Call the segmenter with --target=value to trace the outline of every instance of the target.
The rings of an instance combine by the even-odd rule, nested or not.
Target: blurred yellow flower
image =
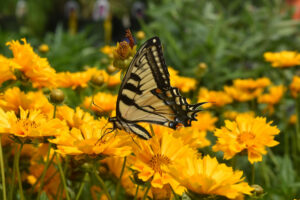
[[[270,82],[269,78],[263,77],[264,78],[259,78],[255,80],[250,78],[251,79],[237,79],[233,81],[233,86],[240,89],[249,91],[250,92],[256,89],[260,88],[264,88],[270,85],[271,84],[271,80]]]
[[[65,120],[70,128],[76,128],[80,129],[83,124],[88,123],[95,123],[97,122],[90,113],[84,111],[78,107],[75,110],[65,105],[61,106],[58,106],[57,108],[56,117],[62,120]]]
[[[172,82],[170,83],[173,87],[177,87],[178,88],[183,92],[188,92],[195,89],[196,87],[196,80],[193,78],[186,77],[180,76],[178,75],[178,71],[177,71],[170,67],[168,67],[169,73],[170,73],[170,77],[172,77],[170,81]]]
[[[0,56],[0,85],[1,87],[2,83],[8,80],[16,80],[16,76],[14,75],[14,71],[15,69],[19,69],[22,67],[12,61],[12,59],[7,58],[1,55]]]
[[[225,127],[221,127],[221,129],[216,129],[215,134],[217,141],[213,148],[214,151],[224,151],[224,159],[230,159],[238,153],[243,151],[247,151],[248,155],[248,160],[252,163],[257,162],[262,160],[262,155],[267,154],[265,147],[271,147],[275,146],[280,143],[274,140],[275,135],[278,135],[280,131],[276,126],[269,125],[273,122],[266,123],[266,118],[260,117],[255,118],[249,115],[238,115],[234,121],[225,120]]]
[[[297,118],[296,114],[294,114],[290,116],[289,120],[289,124],[296,124],[297,120]]]
[[[107,113],[112,111],[115,110],[116,106],[117,96],[109,93],[100,92],[94,95],[94,104],[92,104],[92,97],[85,97],[83,104],[83,108],[84,107],[87,109],[91,109],[94,111],[101,113]]]
[[[42,114],[39,110],[23,110],[20,106],[20,113],[18,118],[15,113],[11,111],[5,113],[1,108],[0,111],[0,121],[1,127],[0,132],[5,133],[14,134],[15,136],[24,137],[40,137],[57,136],[63,133],[69,129],[64,122],[58,119],[49,119],[46,115]]]
[[[271,115],[274,111],[274,105],[279,103],[279,102],[284,94],[286,89],[283,85],[278,85],[280,86],[274,86],[269,89],[269,93],[265,94],[262,95],[258,97],[258,102],[261,103],[268,104],[267,108]]]
[[[144,31],[138,31],[136,34],[137,39],[141,40],[145,39],[146,35]]]
[[[182,194],[184,188],[179,186],[178,182],[171,177],[168,172],[168,167],[173,166],[177,166],[177,164],[181,162],[182,159],[190,155],[194,155],[197,153],[188,146],[189,145],[184,145],[180,138],[176,138],[167,132],[163,132],[156,135],[149,140],[139,140],[138,145],[133,146],[135,156],[130,157],[129,163],[132,163],[131,168],[137,172],[138,178],[144,181],[150,181],[153,188],[163,188],[165,184],[170,184],[176,193]]]
[[[63,72],[57,73],[57,85],[58,87],[67,88],[71,87],[73,90],[79,87],[82,88],[84,88],[88,86],[88,82],[91,80],[92,76],[96,73],[97,69],[95,68],[90,68],[85,71],[81,72],[77,72],[73,73],[69,72]]]
[[[294,51],[283,51],[275,53],[269,52],[264,53],[264,57],[267,62],[271,62],[273,67],[278,68],[293,67],[297,65],[300,65],[300,55],[298,52]]]
[[[121,133],[116,136],[113,134],[108,134],[102,137],[105,131],[104,127],[107,122],[106,118],[101,118],[97,124],[93,123],[92,124],[88,123],[83,124],[80,129],[74,128],[55,138],[49,141],[57,145],[57,152],[62,154],[75,155],[88,155],[95,156],[99,155],[116,156],[121,156],[121,157],[129,155],[131,152],[131,147],[130,145],[132,141],[130,136],[127,134],[121,134]]]
[[[300,91],[300,76],[294,76],[293,79],[292,83],[290,85],[290,89],[293,97],[295,98],[299,95]]]
[[[254,92],[249,92],[245,90],[240,89],[233,86],[224,86],[224,89],[227,94],[235,100],[239,101],[240,102],[248,101],[253,99],[260,95],[263,91],[263,89],[259,88],[253,91]]]
[[[210,112],[202,111],[204,112],[199,112],[196,117],[197,121],[193,122],[192,127],[193,128],[200,131],[213,131],[215,128],[215,123],[217,122],[218,118],[213,116],[212,115]]]
[[[22,71],[24,75],[30,79],[34,88],[51,87],[49,88],[55,87],[56,83],[56,74],[55,70],[51,67],[47,59],[39,57],[33,50],[33,48],[26,41],[26,39],[22,39],[20,40],[24,43],[22,45],[19,41],[15,41],[7,42],[6,45],[12,50],[14,58],[13,56],[12,60],[20,66],[21,66],[20,71]]]
[[[49,50],[49,46],[46,44],[41,44],[38,49],[41,53],[47,53]]]
[[[254,117],[255,115],[256,114],[252,111],[243,112],[239,112],[231,110],[227,110],[229,111],[225,111],[223,114],[224,118],[231,120],[235,120],[237,116],[250,115],[248,116]]]
[[[111,59],[113,56],[114,46],[105,45],[105,46],[100,49],[100,53],[101,51],[102,53],[108,55]]]
[[[229,199],[235,199],[239,196],[245,194],[250,195],[253,189],[247,183],[242,180],[244,180],[242,171],[233,171],[233,169],[223,164],[218,163],[217,159],[206,156],[202,158],[188,157],[179,163],[179,165],[175,167],[171,167],[170,173],[174,179],[176,179],[179,183],[185,187],[191,192],[195,194],[208,195],[218,195],[226,197]]]
[[[209,91],[208,89],[204,88],[200,88],[200,90],[198,96],[198,102],[208,102],[208,103],[201,106],[204,108],[208,108],[213,106],[220,107],[221,107],[232,102],[232,98],[229,95],[222,91],[212,91],[214,90]]]

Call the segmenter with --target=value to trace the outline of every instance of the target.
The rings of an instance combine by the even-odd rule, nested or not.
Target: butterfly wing
[[[185,97],[181,96],[178,89],[170,86],[169,74],[163,55],[161,43],[158,37],[154,37],[145,42],[134,57],[127,71],[120,88],[117,103],[116,111],[118,120],[129,125],[134,123],[134,127],[139,126],[135,123],[142,122],[147,122],[166,126],[175,129],[178,124],[181,124],[185,126],[190,126],[192,120],[196,120],[197,107],[202,103],[192,105],[188,104]],[[141,135],[135,131],[131,131],[139,135]]]

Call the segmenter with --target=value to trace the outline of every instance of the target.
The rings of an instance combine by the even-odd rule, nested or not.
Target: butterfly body
[[[200,110],[196,109],[204,103],[193,104],[193,105],[187,103],[186,98],[180,95],[178,88],[171,87],[170,84],[169,73],[163,57],[161,42],[158,37],[153,37],[143,44],[138,51],[130,64],[120,87],[117,101],[116,112],[116,117],[109,118],[109,122],[113,123],[113,129],[120,129],[135,134],[144,139],[150,139],[151,136],[147,130],[137,123],[144,122],[166,126],[175,130],[178,126],[191,126],[191,121],[196,121],[196,115]]]

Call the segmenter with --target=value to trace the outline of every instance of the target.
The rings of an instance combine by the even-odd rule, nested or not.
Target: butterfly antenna
[[[101,141],[104,137],[105,136],[114,131],[114,129],[112,128],[107,128],[106,130],[105,128],[104,134],[99,138],[95,144],[96,146],[97,144],[97,143]],[[107,131],[108,129],[108,133]]]
[[[104,109],[103,109],[99,106],[96,104],[95,103],[93,99],[92,100],[92,105],[96,106],[98,108],[104,112],[105,112]]]
[[[142,149],[140,146],[134,139],[130,133],[128,133],[130,136],[133,142],[141,149]]]

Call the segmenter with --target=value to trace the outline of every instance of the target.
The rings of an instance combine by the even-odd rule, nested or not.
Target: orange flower
[[[244,112],[238,112],[230,110],[229,111],[225,111],[223,114],[224,118],[231,120],[235,120],[237,116],[248,115],[252,117],[256,116],[254,115],[256,114],[252,111]]]
[[[295,99],[300,92],[300,76],[294,76],[293,79],[292,83],[290,85],[290,89],[293,97],[294,97]]]
[[[268,78],[264,77],[263,78],[259,78],[255,80],[250,78],[251,79],[237,79],[233,81],[233,85],[237,88],[244,90],[248,90],[249,92],[259,88],[264,88],[270,85],[271,83],[271,82]]]
[[[169,73],[170,73],[171,81],[171,85],[178,88],[183,92],[188,92],[195,89],[196,85],[196,80],[192,78],[179,76],[177,71],[170,67],[168,67]]]
[[[272,63],[272,67],[279,68],[293,67],[297,65],[300,65],[300,55],[298,52],[294,51],[283,51],[275,53],[269,52],[264,53],[264,56],[265,60]]]
[[[208,102],[208,103],[201,106],[204,108],[208,108],[212,106],[214,106],[221,107],[232,102],[232,98],[224,92],[222,91],[209,91],[205,88],[201,88],[198,95],[198,102]]]
[[[12,51],[14,56],[12,60],[13,61],[20,66],[21,66],[20,71],[22,71],[26,77],[28,77],[31,81],[34,88],[49,87],[55,87],[56,81],[56,73],[54,69],[50,66],[47,59],[45,58],[41,58],[34,52],[32,47],[26,41],[26,39],[22,39],[20,40],[24,43],[22,44],[18,41],[13,41],[5,43],[7,44]]]
[[[19,69],[22,67],[20,66],[12,61],[12,60],[5,57],[1,55],[0,56],[0,85],[1,87],[2,83],[8,80],[16,80],[16,76],[14,75],[14,71],[15,69]]]
[[[284,94],[284,93],[286,89],[283,85],[278,85],[280,86],[275,86],[271,87],[268,94],[264,94],[258,97],[258,101],[259,103],[263,103],[268,104],[267,110],[268,109],[271,115],[274,111],[274,105],[278,103],[280,103],[279,102]]]
[[[204,158],[188,157],[179,163],[178,167],[171,167],[170,173],[174,179],[175,179],[182,185],[187,188],[190,192],[190,194],[210,195],[219,195],[227,197],[229,199],[235,199],[240,196],[244,194],[250,195],[252,190],[253,190],[244,180],[242,171],[235,171],[230,167],[228,167],[224,164],[218,163],[217,159],[209,156],[205,156]]]
[[[176,193],[182,194],[184,188],[180,187],[177,181],[169,175],[168,171],[168,167],[172,166],[176,166],[181,160],[187,156],[196,154],[197,153],[188,146],[189,145],[184,145],[181,139],[173,137],[172,135],[166,132],[161,133],[156,135],[149,140],[139,140],[138,146],[133,146],[135,156],[129,157],[129,161],[132,165],[130,167],[138,173],[138,178],[144,181],[150,181],[153,188],[162,188],[169,183]]]
[[[90,81],[92,77],[97,71],[97,69],[95,68],[90,68],[83,72],[77,72],[73,73],[69,72],[62,72],[57,74],[57,81],[58,81],[57,85],[60,87],[67,88],[71,87],[73,90],[79,87],[84,88],[88,86],[88,82]]]
[[[56,117],[67,122],[68,126],[72,128],[76,128],[80,129],[81,126],[86,123],[95,123],[97,122],[90,113],[84,111],[78,107],[77,107],[75,111],[71,108],[65,105],[57,107]]]
[[[248,101],[255,98],[263,92],[263,90],[261,89],[257,89],[253,91],[255,92],[250,93],[241,89],[231,86],[224,86],[224,88],[225,92],[235,100],[236,100],[240,102]]]
[[[63,133],[69,129],[64,122],[58,119],[50,119],[38,110],[23,110],[20,106],[20,117],[17,117],[15,113],[11,111],[5,113],[1,108],[0,111],[0,122],[1,126],[0,133],[8,133],[13,134],[20,137],[38,137],[57,136]]]
[[[112,134],[108,134],[102,137],[105,131],[104,127],[108,120],[101,118],[97,124],[93,123],[92,124],[88,123],[82,125],[81,129],[73,128],[56,138],[49,140],[57,145],[57,152],[62,154],[75,155],[88,155],[95,156],[100,155],[115,156],[119,156],[123,157],[128,155],[131,153],[131,149],[130,145],[132,141],[128,134],[118,134],[116,137]]]
[[[273,122],[266,123],[266,118],[260,117],[255,118],[248,115],[241,115],[236,117],[236,120],[234,121],[225,120],[225,127],[215,130],[215,135],[218,139],[216,143],[213,147],[213,151],[224,151],[224,159],[231,159],[235,155],[243,151],[248,151],[248,160],[252,163],[257,162],[262,160],[262,155],[267,153],[265,149],[267,145],[267,147],[271,147],[275,146],[279,143],[274,140],[275,135],[279,134],[279,129],[275,126],[269,125]]]
[[[86,97],[84,100],[83,105],[86,109],[90,109],[90,108],[94,111],[102,113],[104,112],[107,113],[112,111],[115,110],[117,97],[118,96],[114,95],[108,93],[98,92],[94,97],[94,104],[92,104],[92,97]]]

